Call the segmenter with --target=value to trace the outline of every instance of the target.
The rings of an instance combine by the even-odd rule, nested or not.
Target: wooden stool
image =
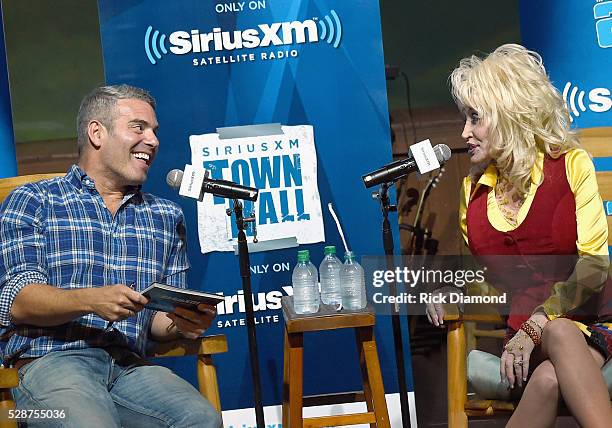
[[[305,315],[297,315],[293,308],[292,297],[282,297],[282,308],[285,321],[284,370],[282,417],[283,428],[320,427],[368,423],[372,427],[389,428],[390,424],[374,334],[375,315],[370,307],[360,311],[348,312],[337,312],[330,306],[321,304],[321,309],[317,314]],[[327,416],[303,419],[302,413],[303,403],[303,332],[340,329],[341,328],[355,328],[356,341],[359,352],[365,400],[368,412],[362,413]],[[325,396],[334,402],[333,396]],[[324,404],[322,399],[319,403]]]

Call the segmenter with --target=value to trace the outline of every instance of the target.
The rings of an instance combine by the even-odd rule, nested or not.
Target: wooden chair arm
[[[19,386],[18,369],[12,368],[0,368],[0,389],[13,388]]]
[[[449,322],[458,321],[471,321],[489,323],[504,323],[503,319],[492,305],[480,304],[466,304],[464,313],[460,312],[456,304],[448,304],[443,306],[445,313],[444,320]]]
[[[199,355],[197,356],[212,355],[227,352],[228,350],[227,340],[225,335],[213,335],[195,339],[179,339],[167,342],[157,342],[149,356],[154,357],[175,357],[189,355]]]
[[[225,335],[212,335],[193,340],[189,339],[181,339],[168,342],[163,342],[157,343],[150,356],[153,357],[178,357],[188,355],[198,355],[197,370],[198,382],[200,393],[214,406],[217,411],[221,412],[221,406],[216,369],[212,360],[212,355],[227,352],[228,350],[227,340]]]

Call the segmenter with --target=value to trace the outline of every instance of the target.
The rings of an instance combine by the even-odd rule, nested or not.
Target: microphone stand
[[[238,245],[240,272],[245,302],[247,330],[250,360],[253,384],[256,422],[258,428],[265,428],[261,389],[261,382],[259,368],[256,333],[253,304],[249,255],[247,241],[245,232],[246,224],[255,222],[254,216],[248,218],[244,218],[243,213],[243,206],[239,199],[233,199],[233,207],[226,210],[227,215],[230,216],[234,213],[238,232]]]
[[[402,420],[402,428],[410,428],[410,420],[406,380],[401,326],[398,305],[394,304],[392,307],[392,324],[398,379]],[[382,237],[388,270],[394,270],[393,262],[394,244],[388,214],[391,211],[397,211],[397,206],[390,204],[390,200],[388,196],[388,190],[392,183],[382,183],[379,190],[373,193],[373,197],[380,201],[383,218],[382,227]],[[395,281],[389,282],[389,288],[391,295],[397,295],[397,290]]]

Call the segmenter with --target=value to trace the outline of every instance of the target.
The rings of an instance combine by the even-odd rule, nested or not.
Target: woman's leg
[[[537,366],[530,377],[517,408],[508,422],[507,427],[515,427],[519,428],[532,427],[550,427],[554,426],[557,414],[560,397],[559,387],[554,367],[550,361],[546,360]]]
[[[601,371],[604,361],[603,356],[588,345],[583,334],[572,320],[558,318],[547,323],[544,329],[542,340],[542,352],[547,357],[554,367],[557,380],[562,397],[571,412],[581,426],[590,427],[609,427],[612,419],[612,408],[610,404],[610,398]]]

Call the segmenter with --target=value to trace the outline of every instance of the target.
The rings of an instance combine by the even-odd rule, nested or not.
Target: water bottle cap
[[[345,254],[345,260],[355,260],[355,255],[353,251],[346,251]]]
[[[336,254],[336,250],[335,246],[325,246],[324,249],[324,255]]]
[[[298,261],[299,262],[306,262],[310,260],[309,251],[310,250],[300,250],[297,255]]]

